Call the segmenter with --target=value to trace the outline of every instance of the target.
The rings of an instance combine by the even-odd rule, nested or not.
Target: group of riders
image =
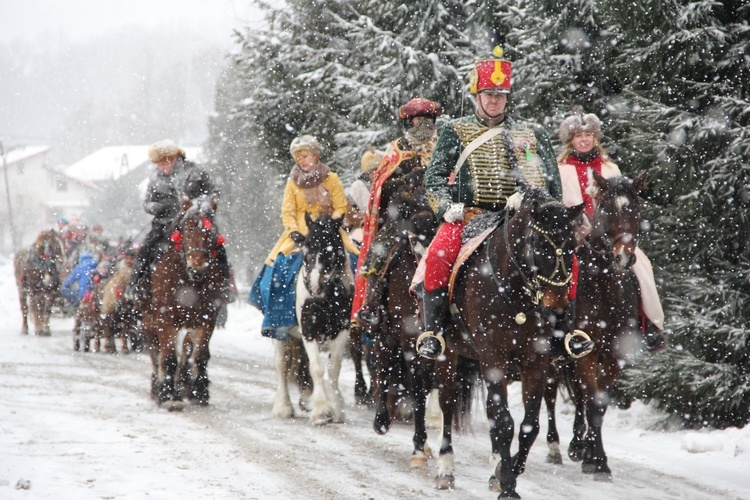
[[[597,189],[593,171],[606,178],[622,175],[601,144],[601,122],[595,114],[574,113],[563,120],[558,133],[564,150],[556,157],[547,132],[539,125],[507,116],[505,110],[511,90],[511,65],[497,49],[494,58],[476,62],[470,76],[470,91],[475,101],[475,113],[437,126],[443,110],[439,103],[416,97],[398,108],[398,116],[405,134],[388,145],[384,153],[369,147],[361,159],[362,174],[346,193],[338,176],[320,161],[321,147],[315,138],[307,135],[296,138],[289,147],[295,164],[288,179],[282,205],[284,231],[268,257],[255,285],[279,263],[298,250],[308,233],[304,215],[346,217],[349,230],[341,233],[345,247],[356,261],[354,299],[351,314],[352,325],[375,329],[379,323],[388,282],[383,278],[395,245],[419,224],[418,218],[428,214],[437,228],[421,260],[412,284],[421,292],[423,332],[417,340],[418,355],[436,360],[445,350],[443,334],[450,319],[446,313],[452,272],[466,235],[464,231],[470,219],[489,212],[502,212],[519,208],[525,187],[542,188],[569,207],[584,204],[585,213],[575,233],[579,246],[585,243],[597,202]],[[665,345],[664,317],[649,260],[639,248],[632,268],[640,288],[641,328],[648,350],[657,350]],[[564,337],[572,331],[569,311],[559,313],[552,345],[553,359],[563,360],[584,355],[591,350],[590,342],[566,343]],[[569,351],[574,344],[578,352]]]
[[[306,215],[315,218],[326,215],[347,220],[340,232],[355,272],[355,287],[351,318],[352,325],[374,329],[379,323],[388,282],[383,277],[393,247],[427,216],[435,228],[413,281],[421,292],[423,331],[416,344],[419,355],[433,360],[444,352],[448,288],[455,263],[465,239],[464,230],[471,219],[482,214],[516,209],[521,205],[523,187],[542,188],[569,207],[584,204],[585,214],[576,232],[579,245],[585,242],[598,197],[593,171],[607,178],[622,175],[601,145],[601,122],[595,114],[574,113],[563,121],[558,132],[563,149],[556,158],[547,132],[539,125],[507,116],[505,110],[511,90],[511,65],[498,51],[495,58],[475,62],[470,78],[470,93],[474,96],[475,113],[437,126],[443,109],[439,103],[423,98],[414,98],[397,109],[405,134],[389,144],[384,152],[369,147],[361,159],[362,174],[346,191],[338,175],[320,161],[321,147],[316,138],[305,134],[293,140],[289,150],[295,162],[285,186],[282,208],[283,232],[268,256],[255,284],[269,287],[268,275],[288,264],[287,258],[297,254],[308,232]],[[204,167],[186,159],[185,152],[168,139],[149,147],[149,158],[156,166],[149,183],[143,208],[153,217],[150,230],[140,246],[125,295],[137,303],[149,300],[152,263],[168,241],[181,209],[181,199],[217,196],[216,187]],[[663,314],[650,263],[639,248],[633,270],[640,288],[641,327],[648,348],[655,350],[664,345]],[[567,356],[563,338],[570,331],[569,314],[561,312],[552,346],[554,356]],[[226,303],[232,300],[230,268],[223,245],[216,256],[223,279],[222,295]],[[89,270],[68,276],[89,275],[98,267],[93,255],[102,254],[100,249],[80,252],[78,265]],[[584,355],[591,347],[584,342],[575,356]],[[63,286],[63,292],[74,304],[77,297]],[[79,283],[79,297],[87,284]],[[266,312],[263,303],[250,301]],[[96,247],[95,237],[86,240]]]

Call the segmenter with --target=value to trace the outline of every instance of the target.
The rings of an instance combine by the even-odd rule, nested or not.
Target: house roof
[[[43,145],[38,145],[36,146],[25,146],[13,149],[7,152],[6,159],[6,164],[9,165],[23,161],[33,157],[47,153],[51,147]]]
[[[67,176],[90,182],[98,182],[115,180],[144,165],[150,164],[147,145],[124,145],[122,146],[113,146],[102,148],[64,169]],[[202,148],[184,148],[188,159],[194,159],[200,152]]]

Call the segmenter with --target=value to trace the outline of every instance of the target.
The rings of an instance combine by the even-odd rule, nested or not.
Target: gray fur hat
[[[314,136],[308,135],[303,135],[298,137],[293,140],[290,146],[290,152],[293,156],[295,152],[305,149],[309,150],[319,155],[320,155],[321,151],[321,147],[319,142]]]
[[[601,122],[595,114],[588,114],[575,114],[568,117],[561,123],[558,134],[560,141],[564,144],[568,144],[573,138],[575,134],[582,132],[591,132],[598,141],[601,137]]]

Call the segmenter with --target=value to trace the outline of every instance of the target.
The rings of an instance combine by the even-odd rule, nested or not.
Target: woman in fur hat
[[[585,213],[589,219],[593,217],[599,191],[593,177],[594,171],[606,178],[622,175],[617,165],[613,163],[600,143],[601,137],[601,122],[595,114],[574,114],[563,121],[559,130],[559,136],[564,151],[557,157],[563,191],[563,201],[567,207],[585,203]],[[664,315],[656,287],[652,268],[649,260],[639,247],[635,249],[636,261],[632,268],[639,284],[641,297],[641,313],[645,318],[646,325],[644,329],[646,344],[650,350],[658,350],[666,343],[663,329]],[[585,235],[590,225],[587,219],[584,224]]]

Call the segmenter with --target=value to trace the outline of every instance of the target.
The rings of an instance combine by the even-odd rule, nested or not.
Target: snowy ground
[[[410,470],[411,428],[396,424],[385,437],[373,433],[371,409],[353,406],[353,366],[347,359],[341,378],[347,407],[347,423],[313,428],[305,417],[285,421],[269,418],[275,387],[271,342],[259,335],[261,316],[247,304],[232,304],[226,329],[216,331],[211,346],[211,405],[170,413],[156,407],[149,398],[150,361],[142,354],[113,355],[72,352],[71,319],[52,319],[52,337],[20,336],[20,317],[9,258],[0,259],[0,499],[138,499],[142,498],[237,499],[274,498],[361,499],[491,499],[497,496],[487,490],[489,445],[486,424],[478,411],[473,434],[455,437],[456,490],[436,491],[432,485],[436,469]],[[614,480],[610,483],[598,483],[580,472],[580,466],[569,461],[561,466],[546,465],[545,420],[525,473],[519,478],[517,491],[525,499],[573,498],[577,499],[750,498],[750,428],[719,431],[664,431],[663,416],[637,403],[627,411],[612,409],[606,415],[604,437]],[[565,404],[558,411],[563,443],[571,438],[571,407]],[[518,383],[511,386],[514,419],[521,420]],[[437,430],[430,430],[429,444],[438,450]]]

